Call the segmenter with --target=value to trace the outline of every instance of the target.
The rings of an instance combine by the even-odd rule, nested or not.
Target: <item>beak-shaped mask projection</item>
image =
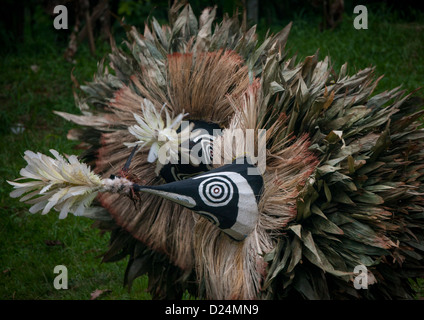
[[[235,240],[243,240],[255,228],[259,214],[258,205],[263,186],[263,177],[259,174],[248,174],[248,168],[254,168],[256,167],[245,162],[244,164],[236,164],[235,162],[185,180],[177,181],[158,186],[134,186],[134,191],[139,191],[154,194],[170,200],[190,209],[206,218]]]

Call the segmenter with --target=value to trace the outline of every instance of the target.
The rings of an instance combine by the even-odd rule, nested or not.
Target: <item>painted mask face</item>
[[[140,186],[136,191],[146,192],[163,197],[190,209],[206,218],[235,240],[243,240],[248,234],[252,232],[256,225],[259,213],[258,204],[263,185],[263,179],[261,175],[257,174],[253,175],[248,173],[248,168],[256,168],[245,161],[243,164],[232,163],[180,181],[176,181],[158,186]]]
[[[231,163],[214,169],[212,165],[213,159],[213,142],[221,132],[220,128],[217,124],[200,121],[190,121],[193,125],[191,132],[190,139],[186,141],[186,145],[181,145],[178,163],[168,163],[161,168],[160,176],[167,182],[161,185],[151,186],[134,185],[134,191],[145,192],[159,196],[181,205],[203,216],[232,238],[239,241],[244,239],[253,231],[256,226],[259,215],[258,205],[263,187],[263,179],[255,167],[245,158],[238,158]],[[181,152],[189,152],[191,161],[187,163],[181,163]],[[177,132],[185,129],[180,127]],[[127,162],[128,166],[132,156]]]
[[[161,169],[160,174],[163,179],[168,183],[186,179],[208,171],[212,169],[213,153],[213,142],[216,136],[220,133],[220,129],[219,125],[202,121],[189,121],[194,124],[191,134],[190,139],[185,147],[185,152],[189,152],[191,156],[191,160],[195,160],[195,162],[174,164],[168,163]],[[180,127],[177,131],[178,132],[182,131]],[[182,158],[180,155],[180,161]]]

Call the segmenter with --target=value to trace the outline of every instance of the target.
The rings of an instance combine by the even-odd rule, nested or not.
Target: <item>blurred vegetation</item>
[[[73,99],[71,71],[81,84],[91,80],[97,68],[97,62],[109,52],[110,48],[108,43],[98,38],[96,42],[96,55],[92,56],[86,42],[80,44],[73,62],[66,61],[63,56],[68,43],[71,30],[54,30],[52,16],[48,15],[38,0],[27,1],[28,7],[21,12],[17,9],[15,18],[3,19],[0,25],[0,41],[6,45],[0,46],[0,259],[0,299],[89,299],[96,289],[107,290],[99,299],[149,299],[150,295],[145,292],[147,277],[137,279],[131,292],[122,287],[126,260],[117,263],[101,264],[98,257],[107,247],[109,235],[100,235],[98,230],[91,228],[91,221],[71,216],[66,219],[58,220],[58,213],[51,212],[45,216],[28,214],[28,206],[8,197],[12,188],[5,181],[15,179],[25,164],[22,155],[26,149],[46,153],[52,148],[68,154],[79,154],[75,143],[66,139],[66,134],[73,125],[54,115],[53,110],[77,113]],[[386,74],[376,91],[387,90],[402,84],[405,89],[411,91],[423,85],[424,65],[422,57],[424,50],[424,14],[407,1],[370,1],[367,5],[369,16],[368,30],[357,30],[353,28],[353,8],[356,1],[346,1],[343,22],[334,30],[320,31],[319,25],[322,18],[320,9],[310,5],[310,1],[260,1],[258,27],[259,36],[263,38],[268,31],[275,33],[292,20],[293,25],[287,46],[290,55],[297,54],[299,60],[320,50],[320,58],[329,54],[336,70],[347,60],[350,74],[362,68],[376,66],[376,75]],[[167,20],[168,0],[111,1],[111,10],[121,17],[125,15],[125,23],[137,26],[142,32],[145,19],[154,16],[164,24]],[[190,2],[197,16],[205,6],[218,5],[218,19],[225,13],[232,14],[238,9],[242,13],[243,1],[212,1],[199,0]],[[53,288],[54,267],[60,264],[67,266],[69,274],[69,290],[57,290]],[[113,19],[112,33],[120,42],[126,35],[118,20]],[[424,283],[420,280],[413,285],[423,294]],[[21,21],[21,26],[8,25],[6,21]],[[16,2],[7,0],[3,4],[14,6]]]

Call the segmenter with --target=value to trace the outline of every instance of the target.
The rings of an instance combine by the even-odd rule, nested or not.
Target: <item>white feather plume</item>
[[[27,162],[27,166],[19,171],[22,177],[12,181],[6,181],[15,188],[10,194],[11,197],[16,198],[21,197],[20,201],[27,203],[32,205],[29,211],[35,213],[42,210],[42,214],[46,214],[53,208],[60,212],[59,218],[62,219],[66,217],[69,212],[77,216],[84,215],[84,211],[92,202],[99,192],[121,192],[128,193],[133,183],[125,178],[107,179],[103,179],[94,173],[85,163],[81,163],[75,155],[68,156],[65,160],[56,150],[50,150],[54,158],[48,156],[41,153],[35,153],[31,151],[26,151],[24,158]],[[16,181],[27,180],[24,182],[18,182]]]
[[[188,126],[179,133],[177,131],[181,124],[184,117],[189,114],[180,113],[173,119],[165,107],[164,104],[159,113],[151,101],[145,98],[141,105],[142,111],[142,117],[137,114],[133,114],[137,124],[128,128],[128,131],[138,140],[134,142],[124,144],[129,147],[140,146],[139,150],[145,147],[150,147],[147,161],[151,163],[157,160],[156,174],[158,174],[163,165],[169,162],[173,163],[179,160],[179,150],[182,158],[183,157],[190,161],[189,151],[181,147],[183,143],[193,137],[191,130],[193,126]],[[162,118],[163,111],[165,114],[165,119]]]

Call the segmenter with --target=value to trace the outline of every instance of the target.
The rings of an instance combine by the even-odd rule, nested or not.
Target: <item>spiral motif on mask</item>
[[[206,166],[209,169],[207,170],[211,170],[213,167],[212,168],[213,158],[213,140],[204,139],[203,138],[201,142],[202,146],[202,153],[203,151],[202,161]]]
[[[206,134],[202,134],[197,136],[192,140],[197,144],[200,144],[201,148],[201,149],[197,151],[199,152],[193,156],[197,157],[200,162],[206,165],[206,167],[210,170],[212,169],[213,155],[213,142],[215,138],[213,135]],[[198,131],[193,131],[194,134]]]
[[[207,164],[208,164],[212,163],[213,157],[213,141],[214,140],[210,139],[203,138],[201,141],[202,147],[202,151],[203,149],[205,159]]]
[[[233,197],[234,192],[232,183],[227,177],[213,177],[206,179],[199,184],[198,192],[200,197],[206,205],[213,207],[218,207],[227,205]]]

